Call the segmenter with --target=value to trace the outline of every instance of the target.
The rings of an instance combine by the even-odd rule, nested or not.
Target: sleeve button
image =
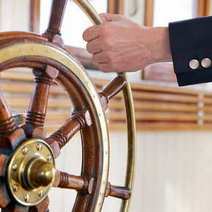
[[[196,59],[192,59],[191,61],[190,59],[189,66],[190,68],[194,70],[198,69],[200,65],[199,61]]]
[[[204,58],[203,60],[202,58],[201,65],[203,68],[207,68],[211,67],[212,62],[211,59],[207,58]]]

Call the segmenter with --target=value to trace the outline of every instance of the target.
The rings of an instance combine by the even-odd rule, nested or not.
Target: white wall
[[[135,197],[132,212],[204,212],[208,212],[212,211],[211,198],[211,191],[212,187],[211,183],[212,171],[211,165],[212,161],[211,151],[212,153],[212,142],[211,144],[212,133],[182,132],[181,133],[173,132],[171,133],[149,133],[139,134],[137,142],[138,142],[137,155],[138,159],[137,170]]]
[[[25,31],[29,29],[29,20],[30,22],[29,15],[30,1],[28,0],[0,0],[0,30],[9,31],[13,30],[14,31]]]
[[[129,17],[136,22],[140,24],[143,24],[144,22],[145,5],[145,0],[124,0],[126,1],[125,10],[125,15]]]
[[[148,133],[139,133],[137,137],[137,159],[135,189],[133,192],[133,200],[130,212],[212,212],[211,196],[212,186],[211,182],[212,174],[212,133],[206,132],[172,132],[168,133],[162,132],[150,132]],[[29,4],[28,0],[2,0],[0,6],[1,13],[0,27],[7,30],[12,29],[26,30],[28,26],[28,12]],[[118,185],[122,185],[122,180],[124,176],[124,159],[126,155],[125,135],[121,132],[115,133],[111,136],[112,149],[111,182]],[[79,139],[75,138],[76,141],[71,143],[69,147],[64,150],[63,155],[57,163],[60,168],[69,171],[73,174],[79,174],[80,160],[80,150]],[[64,212],[69,211],[72,204],[72,192],[61,192],[58,190],[53,190],[51,194],[51,212]],[[117,212],[119,207],[119,201],[110,199],[106,201],[103,212]]]
[[[148,132],[144,133],[138,133],[137,138],[137,151],[136,170],[135,185],[130,212],[212,212],[211,198],[212,184],[211,185],[212,171],[211,165],[212,163],[212,133],[202,132],[183,132],[155,133]],[[112,154],[110,176],[110,181],[116,185],[123,185],[126,157],[126,136],[122,132],[111,135],[111,144]],[[76,138],[62,154],[64,157],[58,161],[58,166],[75,174],[79,173],[79,161],[80,149],[79,138]],[[70,196],[72,192],[67,192],[68,198],[58,194],[57,196],[53,190],[52,195],[53,205],[51,205],[52,212],[64,211],[68,211],[67,209],[72,203],[74,196]],[[103,212],[118,212],[120,204],[119,200],[109,199],[105,203]]]

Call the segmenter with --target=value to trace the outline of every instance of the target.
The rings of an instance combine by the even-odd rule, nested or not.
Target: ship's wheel
[[[51,17],[48,29],[44,35],[40,35],[18,32],[0,33],[0,70],[3,71],[10,68],[23,67],[28,67],[33,69],[33,73],[35,77],[35,87],[26,117],[19,115],[14,117],[7,107],[6,101],[1,94],[0,99],[0,207],[3,212],[44,212],[48,211],[49,201],[48,196],[49,190],[53,187],[64,189],[73,189],[78,192],[72,211],[79,212],[100,212],[105,198],[109,196],[122,199],[123,202],[121,211],[128,211],[133,181],[134,157],[135,123],[131,90],[124,74],[120,74],[112,81],[98,94],[97,91],[81,65],[64,49],[60,31],[64,11],[68,0],[53,0]],[[111,98],[123,90],[127,115],[128,135],[128,160],[125,186],[115,186],[108,182],[109,162],[110,152],[107,122],[105,118],[105,113],[108,104]],[[74,107],[74,112],[60,128],[47,138],[44,133],[45,119],[47,112],[49,92],[51,87],[55,83],[64,87],[70,98]],[[60,152],[78,131],[81,131],[82,149],[82,159],[81,176],[77,176],[57,170],[55,164],[55,159],[60,156]],[[92,20],[96,24],[101,24],[101,20],[95,11],[87,0],[75,0],[79,5]]]

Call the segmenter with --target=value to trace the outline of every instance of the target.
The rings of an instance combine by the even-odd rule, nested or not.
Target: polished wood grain
[[[34,70],[36,86],[35,87],[34,94],[31,101],[27,114],[26,121],[26,131],[28,135],[28,136],[32,136],[35,137],[37,132],[38,131],[42,131],[43,127],[45,123],[45,119],[47,111],[49,92],[50,87],[53,83],[58,74],[58,71],[54,69],[49,68],[48,67],[44,73]]]
[[[212,129],[212,124],[210,116],[212,112],[212,96],[210,92],[185,88],[179,88],[172,86],[167,86],[144,83],[132,83],[133,93],[135,105],[137,124],[137,131],[150,131],[154,130],[157,131],[164,130],[162,131],[181,130],[207,130]],[[28,101],[29,103],[28,95],[30,95],[33,90],[32,82],[34,78],[29,74],[24,73],[20,76],[15,72],[6,72],[2,74],[1,87],[5,93],[4,95],[10,107],[14,108],[18,111],[23,111]],[[60,128],[59,124],[63,124],[68,114],[69,116],[70,103],[65,94],[64,90],[58,87],[52,86],[51,89],[48,104],[47,128],[44,128],[49,132],[55,131]],[[122,95],[117,93],[108,104],[108,114],[110,130],[118,130],[123,129],[124,118],[120,118],[124,113],[124,109]],[[94,82],[100,92],[109,82],[107,80],[93,79]],[[7,87],[8,81],[13,80],[13,85]],[[19,97],[17,97],[18,92],[24,94]],[[202,119],[205,120],[205,124],[201,125]],[[56,112],[59,107],[61,109],[60,113]],[[204,112],[204,117],[199,116],[202,112]],[[24,79],[20,79],[22,75]],[[11,95],[7,95],[8,92]]]
[[[63,47],[64,47],[60,32],[66,5],[68,0],[53,0],[49,24],[47,31],[41,36],[45,39],[40,39],[32,34],[22,33],[12,33],[4,34],[0,44],[9,48],[12,46],[16,49],[18,41],[23,44],[23,50],[25,46],[32,46],[33,53],[33,45],[38,47],[42,51],[41,45],[45,49],[44,56],[35,54],[25,55],[11,59],[0,64],[0,71],[12,68],[23,67],[33,68],[35,80],[35,89],[31,89],[32,95],[26,115],[11,114],[3,97],[0,100],[0,134],[5,135],[6,139],[14,151],[18,144],[22,143],[31,138],[46,138],[44,131],[48,104],[50,94],[50,88],[56,85],[62,84],[73,104],[73,114],[70,119],[49,137],[46,140],[53,149],[55,156],[59,155],[59,152],[77,132],[81,131],[82,149],[82,176],[77,177],[60,171],[57,188],[64,188],[79,190],[74,206],[73,211],[81,212],[86,211],[93,211],[96,207],[100,212],[104,197],[104,191],[107,184],[108,168],[108,147],[107,130],[103,112],[99,101],[97,93],[92,90],[92,84],[82,72],[84,71],[70,58],[70,64],[66,65],[62,64],[68,56],[69,52],[64,52]],[[38,205],[30,208],[18,205],[14,198],[6,198],[7,192],[3,189],[6,183],[4,179],[5,184],[2,187],[2,201],[0,206],[4,209],[1,211],[21,211],[38,211],[40,212],[48,210],[48,201],[44,201]],[[123,76],[117,78],[111,82],[100,92],[100,96],[104,97],[107,103],[124,88],[127,79]],[[108,186],[109,190],[108,195],[126,200],[128,200],[126,189],[115,186]],[[82,7],[87,5],[86,9],[91,12],[88,14],[94,16],[95,20],[101,20],[95,13],[87,2],[79,2]],[[15,89],[17,95],[24,86],[20,86],[19,91]],[[1,165],[3,176],[4,166],[4,161]],[[28,94],[29,90],[25,90],[22,94]],[[54,59],[53,55],[58,55],[58,59]],[[11,189],[16,189],[13,184]],[[29,81],[28,76],[24,80]],[[91,195],[84,195],[85,192]],[[6,144],[6,142],[1,142],[1,144]],[[28,201],[25,196],[25,201]],[[11,201],[11,204],[7,204]]]
[[[210,11],[211,1],[209,0],[198,0],[197,3],[197,15],[200,16],[206,16],[210,15]]]
[[[54,185],[55,187],[69,189],[73,189],[78,191],[87,190],[88,186],[88,182],[85,178],[78,176],[71,175],[65,172],[57,171],[57,173]]]
[[[78,176],[71,175],[67,173],[58,171],[55,180],[54,186],[60,188],[71,189],[92,194],[92,189],[94,181],[95,182],[94,178],[92,178],[89,180],[85,178]],[[109,183],[108,182],[107,190],[105,194],[105,198],[109,196],[125,200],[129,199],[131,195],[131,193],[128,188],[118,186],[114,186]]]
[[[124,0],[109,0],[108,3],[108,12],[112,14],[124,14],[124,10],[125,4]]]
[[[51,10],[51,14],[49,24],[47,30],[44,35],[46,36],[44,37],[48,37],[49,40],[51,40],[53,39],[55,35],[60,35],[61,31],[61,28],[65,11],[65,10],[68,0],[62,0],[58,1],[53,1]]]
[[[74,135],[86,126],[86,124],[90,122],[90,119],[89,121],[87,117],[86,119],[86,113],[88,112],[75,112],[70,119],[66,121],[66,122],[60,129],[55,132],[49,137],[46,140],[46,141],[52,148],[56,157],[59,155],[60,151],[71,139]],[[64,116],[63,118],[65,118]]]
[[[29,212],[49,212],[49,208],[48,210],[49,204],[49,198],[47,197],[46,199],[36,206],[34,206],[29,208]]]
[[[1,182],[0,184],[0,208],[5,208],[10,202],[11,201],[9,196],[7,192],[7,190],[5,186],[5,184],[4,186]]]
[[[117,77],[106,85],[100,92],[99,94],[102,102],[103,107],[106,109],[109,102],[109,101],[119,93],[120,93],[120,90],[121,92],[123,88],[126,84],[126,80],[124,79],[120,76]]]
[[[100,122],[105,119],[99,119],[100,115],[105,116],[100,109],[97,114],[97,109],[94,103],[91,99],[92,93],[85,89],[89,80],[82,82],[83,75],[77,75],[77,72],[73,73],[64,65],[55,59],[51,59],[51,55],[45,57],[32,55],[29,57],[25,56],[21,58],[19,57],[4,63],[0,64],[0,69],[3,70],[14,67],[27,67],[32,68],[35,76],[35,88],[31,87],[32,79],[24,74],[24,80],[11,75],[1,79],[6,82],[2,84],[2,90],[7,90],[6,95],[10,95],[13,89],[15,95],[30,96],[32,91],[32,97],[29,101],[29,107],[25,118],[26,124],[22,129],[22,125],[17,126],[14,116],[8,108],[3,98],[0,99],[0,133],[6,133],[6,141],[9,141],[13,151],[18,143],[26,141],[25,132],[28,138],[39,137],[45,138],[52,148],[56,157],[60,154],[60,150],[67,144],[76,133],[81,132],[82,150],[82,165],[81,176],[77,176],[63,172],[58,172],[56,176],[55,186],[59,188],[73,189],[77,191],[77,196],[73,210],[79,212],[92,211],[97,203],[99,196],[109,196],[126,200],[130,199],[131,195],[130,186],[123,187],[110,184],[107,179],[107,166],[104,166],[104,158],[106,160],[109,153],[101,150],[108,146],[101,143],[105,138],[100,136]],[[133,94],[137,109],[136,113],[138,126],[141,131],[147,126],[151,126],[156,125],[161,127],[165,123],[167,128],[185,125],[183,129],[192,126],[202,128],[204,124],[208,127],[212,122],[210,114],[205,119],[204,105],[211,103],[209,94],[201,92],[171,88],[166,88],[137,84],[132,84]],[[2,45],[13,45],[17,42],[34,43],[38,43],[48,48],[49,52],[52,47],[59,52],[64,52],[62,39],[60,35],[60,31],[63,17],[67,1],[63,0],[62,1],[54,0],[52,8],[49,26],[42,39],[33,35],[21,34],[17,33],[18,38],[13,34],[7,34],[1,42]],[[105,110],[109,108],[108,116],[112,128],[124,131],[125,115],[125,110],[123,102],[123,98],[120,92],[128,86],[124,75],[121,75],[110,82],[99,80],[93,80],[99,90],[99,96]],[[29,208],[20,206],[11,198],[7,197],[7,193],[3,184],[0,194],[1,196],[1,207],[4,207],[3,211],[36,211],[40,212],[48,210],[48,199],[37,206]],[[53,134],[46,138],[43,132],[46,126],[51,128],[50,122],[54,128]],[[67,102],[61,107],[61,99],[66,99],[66,92],[72,103],[71,105]],[[11,98],[14,106],[20,109],[24,103],[17,103]],[[106,170],[104,173],[106,182],[102,183],[102,170]],[[107,186],[107,190],[104,194],[104,189],[100,192],[101,185]],[[12,80],[13,86],[8,88],[7,83]],[[48,101],[58,100],[60,104],[54,104]],[[170,110],[165,110],[165,104],[170,105]],[[4,171],[4,161],[1,161],[0,166]],[[62,85],[66,90],[58,89],[58,85]],[[70,114],[70,108],[72,112],[72,117],[67,115],[67,110]],[[47,111],[49,103],[54,105]],[[99,104],[98,96],[96,96],[96,104]],[[93,92],[93,99],[97,93]],[[106,128],[105,129],[105,137],[107,137]],[[63,123],[67,117],[71,117]],[[145,107],[141,106],[144,101]],[[175,107],[180,105],[179,110]],[[108,86],[103,86],[107,82]],[[56,114],[56,110],[61,110]],[[65,56],[69,55],[66,51]],[[112,108],[111,105],[117,105]],[[129,106],[125,100],[125,104]],[[16,144],[12,145],[14,141]]]
[[[6,172],[6,167],[8,160],[8,156],[1,154],[0,157],[0,177],[1,177],[5,176]]]
[[[144,25],[147,26],[153,26],[154,16],[154,0],[145,0],[145,10],[144,21]]]
[[[105,195],[108,196],[109,196],[121,199],[126,200],[130,199],[131,193],[128,188],[118,186],[114,186],[109,183],[107,187],[107,190]]]
[[[40,6],[41,8],[40,0],[30,0],[30,31],[39,33],[40,29]]]

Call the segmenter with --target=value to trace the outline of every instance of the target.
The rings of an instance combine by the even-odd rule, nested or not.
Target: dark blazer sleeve
[[[194,84],[201,83],[212,82],[212,17],[205,17],[201,18],[171,23],[169,25],[169,29],[170,43],[175,72],[177,77],[178,83],[181,86]]]

